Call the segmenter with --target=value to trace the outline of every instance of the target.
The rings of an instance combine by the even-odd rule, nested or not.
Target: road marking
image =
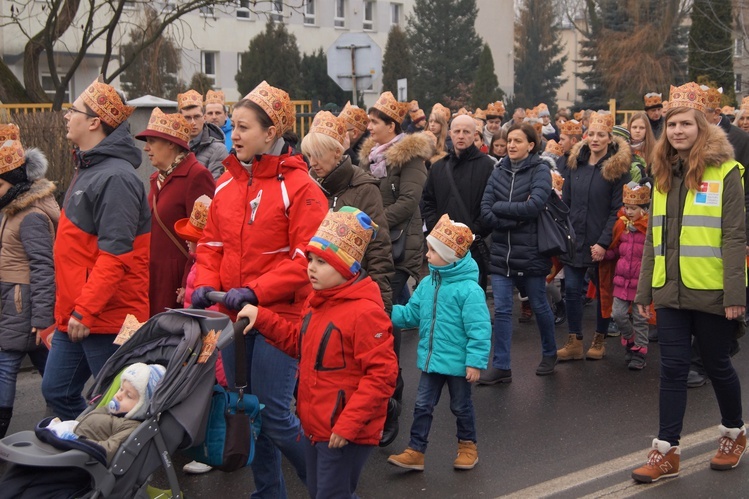
[[[500,497],[499,499],[524,499],[529,497],[542,498],[561,493],[597,480],[633,469],[644,463],[648,449],[645,449],[566,475],[552,479]],[[716,427],[710,427],[683,437],[680,442],[681,452],[717,439],[719,434]],[[699,459],[703,459],[703,455],[684,462],[685,468],[687,464]],[[634,486],[633,481],[627,482]],[[637,492],[643,491],[642,486]],[[621,484],[614,486],[621,488]],[[594,497],[600,497],[597,493]],[[680,474],[684,474],[680,469]]]

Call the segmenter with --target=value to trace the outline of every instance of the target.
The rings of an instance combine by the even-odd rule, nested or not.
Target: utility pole
[[[352,44],[348,45],[336,45],[336,48],[340,50],[350,50],[351,60],[351,74],[338,74],[339,78],[352,78],[352,101],[355,105],[358,101],[357,78],[370,77],[373,75],[369,74],[364,74],[358,75],[356,72],[356,64],[355,57],[357,49],[368,49],[372,47],[369,45],[359,45]]]

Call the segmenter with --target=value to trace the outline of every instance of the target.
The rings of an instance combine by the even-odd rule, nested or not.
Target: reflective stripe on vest
[[[743,167],[733,159],[717,167],[709,167],[705,169],[699,191],[689,190],[686,196],[679,234],[679,268],[681,280],[687,288],[701,290],[723,290],[722,231],[723,180],[736,166],[743,176]],[[666,281],[666,263],[665,250],[668,238],[667,232],[666,209],[669,195],[654,188],[652,199],[652,233],[654,253],[654,265],[652,281],[653,287],[662,287]]]

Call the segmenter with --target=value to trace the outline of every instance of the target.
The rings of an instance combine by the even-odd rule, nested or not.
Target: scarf
[[[157,186],[160,191],[166,179],[181,163],[187,155],[187,151],[183,151],[177,155],[169,167],[169,168],[163,171],[160,170],[158,175],[157,182]]]
[[[12,186],[4,195],[0,197],[0,209],[3,209],[13,201],[21,194],[30,190],[32,183],[30,182],[22,182]]]
[[[385,156],[386,151],[393,145],[400,141],[404,136],[403,132],[387,143],[375,147],[369,154],[370,166],[370,171],[373,176],[378,179],[384,178],[387,174],[387,168]]]

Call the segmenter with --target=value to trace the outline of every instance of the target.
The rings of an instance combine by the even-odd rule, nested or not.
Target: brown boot
[[[577,338],[575,334],[569,334],[568,339],[564,346],[557,351],[557,361],[579,360],[583,359],[583,347],[582,340]]]
[[[388,458],[388,462],[400,467],[412,470],[423,471],[424,469],[424,454],[413,449],[408,448],[400,454],[396,455],[392,455]]]
[[[680,449],[678,446],[671,446],[668,442],[656,439],[653,440],[652,449],[648,455],[648,463],[632,472],[632,478],[636,481],[643,483],[651,483],[663,478],[677,477],[679,473]]]
[[[591,346],[586,354],[586,359],[598,360],[602,359],[605,355],[605,334],[601,333],[595,333]]]
[[[710,461],[710,467],[715,470],[727,470],[735,468],[739,463],[742,456],[746,448],[746,431],[745,427],[739,428],[730,428],[720,425],[719,427],[721,435],[718,452]]]
[[[465,470],[473,469],[478,462],[478,456],[476,443],[469,441],[459,441],[459,445],[456,458],[454,462],[454,468]]]

